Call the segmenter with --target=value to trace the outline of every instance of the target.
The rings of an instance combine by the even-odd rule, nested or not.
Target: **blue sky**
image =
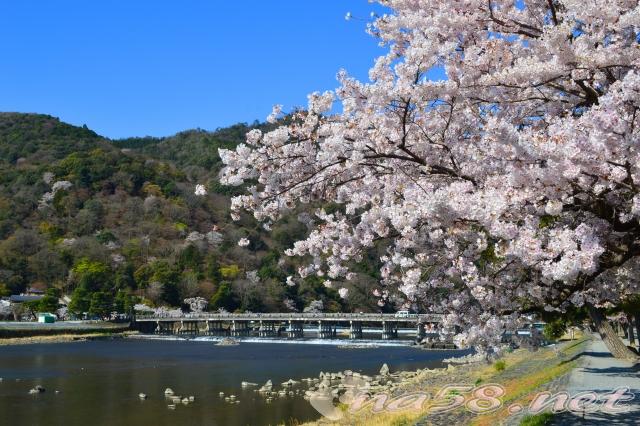
[[[145,135],[162,136],[197,127],[209,129],[266,117],[275,103],[285,104],[285,109],[295,105],[306,105],[306,95],[311,91],[332,89],[337,86],[335,74],[341,67],[360,78],[365,78],[374,58],[384,52],[364,30],[369,13],[380,8],[363,0],[237,0],[233,1],[199,0],[168,1],[162,0],[93,1],[81,0],[25,0],[4,2],[0,8],[0,37],[2,44],[0,59],[0,110],[51,114],[75,125],[85,124],[102,135],[114,138]],[[347,11],[364,20],[344,20]]]

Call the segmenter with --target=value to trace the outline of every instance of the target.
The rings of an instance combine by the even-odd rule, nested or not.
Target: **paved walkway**
[[[609,352],[603,342],[599,338],[595,337],[581,357],[581,367],[574,369],[569,378],[566,391],[573,396],[580,392],[587,391],[592,391],[601,395],[611,392],[620,387],[628,387],[635,398],[627,402],[620,402],[620,406],[628,407],[630,411],[623,413],[607,413],[600,411],[592,413],[577,414],[566,412],[555,415],[552,425],[640,425],[640,366],[627,361],[615,359]]]

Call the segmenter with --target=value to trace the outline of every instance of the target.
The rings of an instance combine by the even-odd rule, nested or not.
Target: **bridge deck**
[[[443,315],[437,314],[413,314],[398,316],[395,314],[368,314],[346,313],[324,313],[320,314],[306,313],[242,313],[238,314],[232,313],[225,314],[205,313],[189,313],[179,316],[140,315],[136,317],[136,321],[142,322],[151,321],[204,321],[208,320],[215,321],[257,321],[261,320],[274,321],[332,321],[336,322],[347,321],[378,322],[388,321],[408,323],[438,323],[443,321]]]

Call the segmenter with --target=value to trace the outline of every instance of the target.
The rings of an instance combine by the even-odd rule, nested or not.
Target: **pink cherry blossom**
[[[361,81],[340,70],[338,74],[339,87],[333,92],[310,94],[308,110],[292,113],[284,124],[263,134],[253,130],[235,150],[219,149],[224,163],[220,181],[228,186],[252,182],[246,194],[233,198],[231,209],[235,218],[242,209],[251,212],[257,220],[271,223],[300,204],[332,202],[344,207],[330,214],[320,209],[308,223],[310,234],[286,253],[310,260],[304,271],[337,281],[345,278],[351,264],[373,247],[385,245],[381,272],[383,288],[398,289],[401,295],[383,299],[428,307],[428,311],[448,314],[441,330],[444,335],[462,329],[455,339],[466,344],[497,345],[502,332],[518,328],[524,314],[534,311],[562,311],[574,305],[611,306],[640,291],[637,278],[640,267],[640,153],[638,149],[640,109],[640,7],[636,1],[592,0],[526,1],[500,0],[431,1],[381,0],[393,12],[373,19],[367,30],[387,50],[371,67],[368,81]],[[429,79],[433,70],[444,70],[446,78]],[[269,119],[275,123],[283,110],[277,105]],[[340,103],[341,111],[330,115],[334,101]]]

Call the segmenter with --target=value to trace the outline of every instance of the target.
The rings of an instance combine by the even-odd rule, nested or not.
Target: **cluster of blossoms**
[[[183,303],[189,305],[190,309],[191,312],[196,313],[200,313],[205,311],[208,305],[208,304],[207,300],[201,297],[192,297],[194,298],[190,298],[184,299]]]
[[[195,231],[190,232],[185,238],[186,243],[206,246],[206,244],[216,247],[220,245],[224,241],[224,236],[219,232],[212,230],[205,234]]]
[[[205,186],[201,184],[197,184],[195,188],[194,193],[197,196],[203,196],[207,195],[207,191]]]
[[[388,50],[370,70],[368,82],[359,81],[341,70],[337,91],[309,95],[308,110],[295,112],[271,132],[252,130],[235,150],[219,150],[225,164],[220,181],[228,186],[251,182],[246,194],[232,199],[234,217],[244,208],[261,221],[272,222],[301,203],[332,202],[344,207],[336,212],[317,211],[309,237],[296,243],[287,254],[313,259],[304,271],[337,281],[345,278],[350,264],[372,247],[386,246],[381,272],[384,288],[402,293],[402,302],[448,314],[443,333],[464,330],[456,338],[468,344],[493,345],[503,331],[517,327],[523,315],[536,310],[563,311],[572,306],[616,304],[638,291],[637,271],[640,251],[640,157],[637,149],[640,100],[640,8],[635,0],[499,0],[429,1],[381,0],[393,13],[374,18],[368,29]],[[276,123],[283,112],[277,106],[269,120]],[[336,100],[341,103],[342,112],[328,115]],[[437,81],[428,77],[436,70],[447,76]]]
[[[286,298],[283,300],[283,304],[287,310],[293,312],[297,312],[297,308],[294,301],[292,299]]]
[[[304,313],[319,313],[323,312],[324,308],[324,304],[323,304],[322,300],[313,300],[303,310]]]
[[[69,190],[73,185],[70,181],[57,181],[52,184],[51,191],[44,194],[39,202],[39,208],[43,208],[48,206],[54,200],[57,193],[61,191]],[[51,173],[45,173],[43,179],[48,184],[52,182],[55,176]]]
[[[344,299],[346,299],[348,296],[349,291],[348,289],[343,287],[338,290],[339,296]]]

